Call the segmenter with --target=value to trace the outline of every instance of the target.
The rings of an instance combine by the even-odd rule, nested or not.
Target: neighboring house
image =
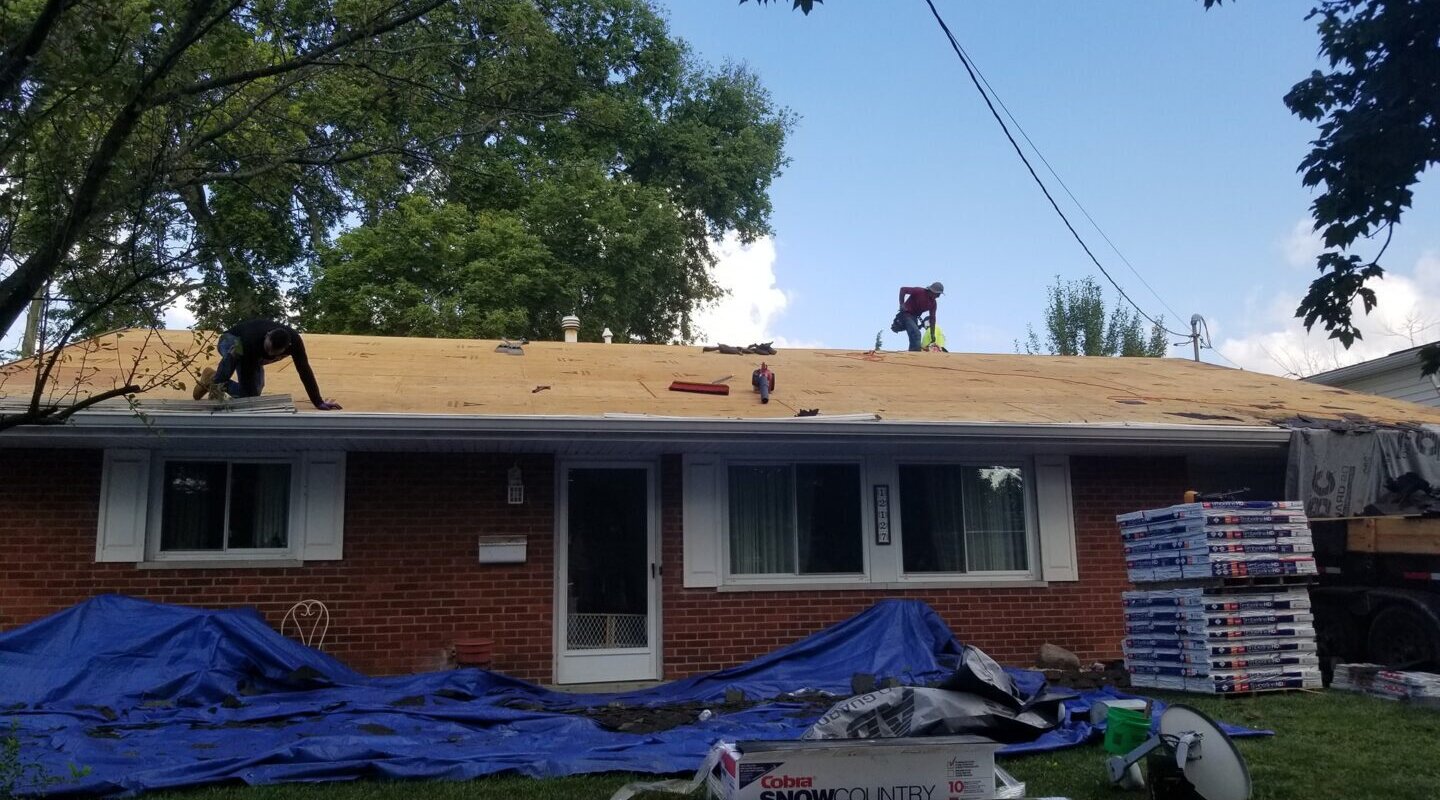
[[[1434,407],[1440,407],[1440,375],[1422,376],[1419,355],[1423,345],[1392,353],[1382,357],[1310,376],[1302,379],[1309,382],[1392,398]]]
[[[890,597],[924,598],[959,635],[1004,661],[1028,663],[1045,641],[1067,646],[1086,660],[1118,657],[1123,624],[1118,594],[1128,587],[1115,514],[1180,501],[1184,491],[1252,487],[1260,498],[1281,495],[1290,417],[1355,415],[1388,422],[1440,422],[1440,411],[1253,373],[1171,359],[790,350],[766,357],[703,353],[699,347],[535,343],[520,356],[497,353],[494,342],[306,335],[307,348],[323,393],[344,403],[344,412],[186,412],[181,390],[150,393],[141,418],[123,406],[82,412],[63,426],[33,426],[0,432],[0,628],[14,627],[99,593],[116,592],[173,603],[256,606],[276,625],[294,601],[324,600],[333,617],[325,649],[367,672],[396,672],[443,667],[456,640],[492,638],[495,668],[522,678],[561,683],[673,678],[744,661]],[[61,381],[91,369],[90,390],[107,389],[143,336],[109,337],[83,345],[96,355],[62,364]],[[722,381],[732,387],[728,397],[669,391],[671,381]],[[762,406],[749,376],[763,360],[777,375],[774,397]],[[267,390],[303,396],[290,364],[271,366]],[[16,366],[0,369],[6,392],[22,395],[30,377]]]

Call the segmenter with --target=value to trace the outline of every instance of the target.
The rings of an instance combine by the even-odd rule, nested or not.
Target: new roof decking
[[[823,415],[876,414],[888,421],[1241,425],[1269,424],[1301,415],[1328,419],[1354,415],[1381,422],[1440,423],[1440,411],[1398,401],[1265,375],[1175,359],[1055,357],[997,354],[864,352],[840,350],[784,350],[773,356],[706,354],[698,347],[544,342],[527,345],[523,356],[497,354],[495,341],[425,339],[307,334],[304,339],[323,394],[340,402],[346,411],[433,414],[596,416],[620,413],[699,418],[792,417],[799,409],[818,408]],[[81,362],[94,373],[87,386],[97,392],[116,384],[145,337],[137,332],[117,338],[113,334],[85,345],[95,351],[60,368],[60,381],[69,383]],[[311,410],[289,360],[267,367],[266,393],[291,393],[302,411]],[[762,405],[750,385],[750,374],[764,360],[776,374],[777,386],[770,404]],[[702,395],[668,391],[671,381],[709,382],[729,376],[730,396]],[[22,364],[0,368],[0,393],[21,394],[29,386]],[[191,332],[164,332],[166,343],[181,348],[194,342]],[[153,390],[146,398],[188,397],[188,393],[168,388]],[[144,358],[160,360],[163,349],[150,347]]]

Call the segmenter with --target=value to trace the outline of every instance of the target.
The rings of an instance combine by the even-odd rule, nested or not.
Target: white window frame
[[[152,462],[145,543],[145,561],[149,562],[296,561],[301,553],[304,522],[303,510],[305,498],[304,463],[299,454],[291,456],[221,457],[197,453],[158,453]],[[263,548],[208,550],[161,550],[164,492],[164,478],[168,464],[174,462],[199,462],[227,464],[226,522],[228,535],[231,467],[236,464],[285,464],[290,466],[289,511],[287,525],[287,546],[283,548]]]
[[[1027,457],[1015,459],[998,458],[984,459],[961,459],[938,457],[895,457],[892,461],[891,526],[898,582],[906,584],[963,583],[991,583],[999,581],[1039,581],[1041,576],[1039,539],[1040,535],[1036,486],[1037,480],[1034,459]],[[907,573],[904,569],[903,499],[900,484],[900,470],[902,466],[1007,467],[1015,467],[1021,470],[1024,500],[1025,546],[1027,570]]]
[[[1048,558],[1046,532],[1042,530],[1040,460],[1038,456],[956,458],[943,456],[912,457],[899,453],[757,458],[737,454],[687,457],[686,466],[704,467],[701,480],[715,491],[699,486],[698,504],[692,511],[688,472],[685,497],[685,585],[689,588],[713,588],[719,591],[754,591],[875,589],[1045,587],[1051,579],[1042,559]],[[862,573],[802,575],[798,574],[735,574],[730,571],[729,467],[816,464],[858,464],[861,480]],[[1021,468],[1025,484],[1026,570],[950,573],[905,573],[903,567],[903,529],[899,477],[899,465],[1008,466]],[[1074,531],[1067,474],[1064,487],[1051,484],[1046,491],[1065,493],[1055,498],[1071,517],[1049,535],[1060,540],[1070,552],[1059,559],[1067,564],[1069,573],[1053,580],[1074,580]],[[891,539],[887,546],[875,543],[874,490],[876,486],[889,486]],[[719,540],[711,550],[708,542]]]
[[[721,495],[719,509],[722,516],[720,549],[721,569],[721,585],[730,586],[770,587],[775,586],[848,585],[862,586],[871,583],[871,547],[870,538],[873,534],[871,501],[867,495],[867,471],[864,459],[853,457],[822,457],[799,458],[723,458],[719,460],[720,468],[719,483]],[[730,543],[730,489],[729,472],[731,467],[762,466],[766,467],[787,466],[792,467],[805,464],[844,465],[857,468],[859,479],[862,569],[860,573],[781,573],[759,574],[731,572]]]

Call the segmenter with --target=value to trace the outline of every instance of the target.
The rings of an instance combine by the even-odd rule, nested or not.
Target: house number
[[[891,545],[889,490],[888,485],[874,485],[874,494],[875,533],[877,545]]]

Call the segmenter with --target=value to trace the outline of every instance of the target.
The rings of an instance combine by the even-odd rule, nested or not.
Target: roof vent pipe
[[[580,321],[578,317],[572,314],[564,317],[561,321],[561,326],[563,333],[565,343],[574,343],[578,342],[578,333],[580,326]]]
[[[611,330],[607,326],[602,333],[602,338],[605,344],[611,344],[613,341],[613,334]]]

